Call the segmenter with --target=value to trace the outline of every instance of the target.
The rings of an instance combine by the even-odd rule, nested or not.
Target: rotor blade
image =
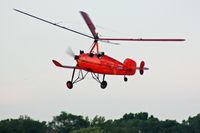
[[[89,38],[94,39],[93,37],[82,33],[71,29],[57,24],[58,23],[54,23],[49,21],[35,16],[22,11],[17,9],[12,9],[18,12],[29,16],[42,21],[53,25],[64,29],[78,34]]]
[[[129,38],[99,38],[99,40],[108,40],[121,41],[185,41],[185,39],[143,39],[141,38],[137,39]]]
[[[112,41],[106,40],[98,40],[104,43],[107,43],[116,45],[120,45],[120,43],[110,42]]]
[[[185,39],[144,39],[140,38],[136,39],[130,38],[100,38],[97,40],[107,40],[120,41],[185,41]]]
[[[90,30],[92,34],[95,39],[98,38],[97,34],[95,30],[95,27],[91,20],[86,12],[80,11],[80,13],[85,21]]]
[[[75,57],[75,54],[71,48],[72,47],[68,47],[68,50],[67,48],[66,53],[72,57]]]

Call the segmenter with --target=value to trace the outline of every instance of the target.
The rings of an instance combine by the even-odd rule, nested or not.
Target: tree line
[[[61,112],[59,116],[54,116],[52,121],[48,122],[44,121],[40,122],[41,121],[34,120],[27,116],[21,116],[17,119],[6,119],[0,121],[0,133],[200,133],[200,113],[193,117],[189,117],[187,120],[183,120],[181,124],[175,120],[160,120],[152,115],[150,116],[145,112],[124,114],[121,118],[113,120],[106,120],[105,117],[100,116],[96,116],[92,119],[87,118],[89,117],[84,117],[80,115],[74,115],[70,113],[65,112]]]

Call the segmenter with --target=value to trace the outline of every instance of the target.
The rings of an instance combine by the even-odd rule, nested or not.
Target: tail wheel
[[[106,81],[102,81],[101,84],[101,88],[104,89],[107,87],[107,82]]]
[[[126,77],[124,77],[124,81],[127,82],[128,80],[128,78]]]
[[[67,81],[66,86],[70,89],[74,88],[73,87],[73,83],[71,81]]]

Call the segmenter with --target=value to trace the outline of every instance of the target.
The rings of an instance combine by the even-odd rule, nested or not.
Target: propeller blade
[[[66,51],[67,54],[72,57],[75,57],[75,54],[71,48],[72,47],[68,47],[68,49]]]

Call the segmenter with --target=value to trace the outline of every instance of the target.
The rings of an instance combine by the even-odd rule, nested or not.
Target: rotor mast
[[[98,40],[94,40],[94,41],[91,48],[89,53],[92,53],[94,50],[96,46],[96,52],[99,53],[99,49]]]

